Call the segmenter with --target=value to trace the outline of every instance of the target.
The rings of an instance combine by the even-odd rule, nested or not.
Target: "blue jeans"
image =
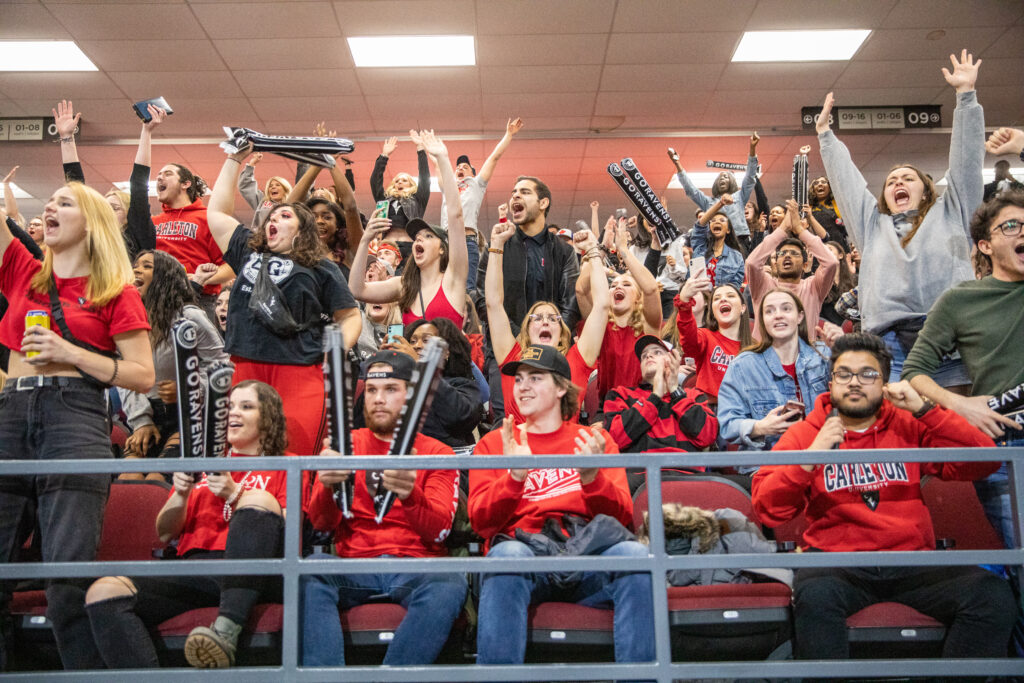
[[[388,647],[384,661],[386,665],[432,664],[448,638],[453,622],[461,611],[467,591],[466,576],[459,574],[422,574],[397,573],[368,575],[334,574],[304,577],[301,587],[301,665],[306,666],[344,666],[344,642],[338,609],[348,609],[368,602],[371,597],[385,595],[392,601],[406,608],[407,612]],[[317,552],[311,559],[325,559],[333,556]]]
[[[1009,491],[1008,466],[1004,461],[999,470],[984,479],[973,482],[980,502],[987,517],[1002,538],[1006,548],[1016,548],[1016,537],[1013,526],[1012,508]],[[1005,428],[1004,437],[996,440],[996,445],[1000,447],[1024,447],[1024,436],[1010,428]],[[1018,504],[1024,504],[1023,500]]]
[[[575,590],[568,594],[556,595],[547,574],[487,574],[483,576],[478,619],[478,664],[515,664],[524,662],[527,637],[527,612],[530,604],[554,600],[561,600],[604,609],[614,606],[614,647],[616,662],[645,662],[654,660],[653,601],[650,574],[643,572],[585,572]],[[522,542],[509,540],[492,547],[488,557],[533,557],[534,553]],[[615,544],[601,555],[611,557],[639,557],[648,555],[648,548],[634,540]]]
[[[970,385],[972,382],[961,359],[957,356],[953,358],[943,358],[937,370],[932,375],[932,379],[942,387],[948,387]],[[888,331],[881,338],[893,356],[888,382],[899,381],[907,354],[900,343],[896,332]]]

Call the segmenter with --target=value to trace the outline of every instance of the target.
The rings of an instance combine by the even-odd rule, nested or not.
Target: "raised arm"
[[[678,179],[688,197],[702,210],[706,210],[711,203],[711,199],[698,188],[694,184],[680,164],[678,156],[672,148],[669,148],[669,156],[673,163],[676,169]]]
[[[379,216],[376,209],[369,221],[353,255],[348,284],[352,295],[359,300],[369,303],[389,303],[398,301],[402,292],[401,277],[396,276],[380,282],[365,282],[369,245],[371,241],[389,230],[392,222],[385,216]]]
[[[384,141],[381,153],[376,160],[370,178],[371,193],[375,201],[382,201],[385,197],[383,182],[384,172],[387,166],[390,154],[396,149],[398,139],[395,135]]]
[[[660,297],[660,290],[656,278],[644,266],[628,247],[628,235],[624,224],[621,220],[616,229],[616,244],[618,252],[630,273],[634,278],[643,295],[643,314],[648,332],[652,334],[659,334],[662,323],[662,309]]]
[[[959,61],[951,54],[952,72],[944,67],[942,71],[948,84],[955,88],[957,104],[954,111],[948,170],[946,176],[948,183],[943,197],[944,211],[956,214],[967,238],[970,240],[970,221],[975,211],[982,202],[984,192],[982,172],[985,153],[984,140],[985,135],[983,110],[977,99],[975,84],[982,60],[976,60],[964,48]]]
[[[19,216],[20,216],[18,204],[11,185],[19,166],[14,166],[8,174],[3,178],[5,210],[8,217],[12,218],[15,222],[19,222]]]
[[[745,205],[750,195],[754,190],[755,185],[758,181],[757,172],[758,160],[756,151],[760,138],[755,130],[750,137],[749,153],[747,164],[743,178],[741,181],[737,202],[741,208]]]
[[[324,169],[322,167],[314,165],[309,165],[288,194],[285,199],[285,203],[291,203],[304,202],[308,196],[311,188],[320,172]]]
[[[498,363],[502,363],[514,346],[516,342],[504,304],[503,261],[503,249],[508,240],[515,232],[515,225],[510,221],[496,223],[492,228],[490,243],[490,250],[485,277],[484,290],[489,334],[494,355]]]
[[[609,284],[603,265],[603,255],[597,245],[596,238],[588,231],[587,237],[581,243],[585,262],[593,262],[587,272],[590,284],[589,290],[591,307],[577,343],[577,348],[581,357],[588,366],[595,365],[601,350],[607,326],[610,301]]]
[[[152,131],[166,119],[166,111],[149,104],[148,111],[151,120],[142,124],[139,143],[130,182],[130,200],[126,218],[126,231],[134,240],[141,250],[156,249],[156,230],[152,220],[149,199],[149,184],[151,165]]]
[[[344,213],[349,246],[359,244],[363,234],[363,227],[352,185],[347,181],[347,177],[338,167],[337,163],[330,170],[335,189],[336,195]],[[335,160],[340,161],[340,154]]]
[[[506,132],[482,166],[477,176],[478,179],[485,183],[489,182],[498,161],[507,149],[511,142],[513,137],[521,130],[523,123],[521,118],[517,118],[513,119],[509,119],[506,125]]]
[[[207,221],[212,236],[222,252],[226,252],[233,234],[240,222],[233,216],[235,191],[242,161],[251,153],[251,146],[244,150],[228,156],[214,185],[207,209]]]
[[[3,259],[5,251],[12,242],[14,237],[9,228],[7,219],[8,219],[5,209],[0,208],[0,269],[3,265]]]
[[[464,218],[456,180],[446,147],[441,139],[435,136],[433,130],[425,130],[419,132],[419,138],[424,148],[424,158],[420,170],[422,179],[423,170],[426,166],[425,155],[429,154],[433,159],[444,182],[444,192],[448,223],[449,263],[444,275],[445,290],[453,307],[461,313],[465,307],[466,290],[465,285],[468,272],[468,256]],[[427,176],[427,194],[429,197],[429,170]]]
[[[73,102],[62,99],[52,111],[61,146],[62,162],[66,164],[79,162],[76,144],[74,137],[81,117],[81,113],[75,114],[73,108]]]
[[[263,202],[263,197],[262,193],[259,189],[254,175],[255,165],[262,159],[262,153],[256,153],[249,158],[243,168],[238,181],[238,189],[243,198],[252,209],[258,210]]]

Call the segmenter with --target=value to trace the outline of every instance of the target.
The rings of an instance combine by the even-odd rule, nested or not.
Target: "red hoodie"
[[[589,520],[599,514],[609,515],[629,527],[632,523],[632,504],[624,468],[608,468],[599,470],[593,482],[582,486],[576,468],[529,469],[527,478],[521,483],[512,478],[508,469],[486,470],[470,469],[469,517],[473,528],[479,535],[488,540],[500,533],[512,535],[516,527],[528,532],[539,532],[547,518],[560,518],[565,512],[579,515]],[[572,422],[564,422],[558,430],[547,434],[528,433],[528,442],[533,454],[572,454],[576,446],[575,441],[581,426]],[[501,427],[482,437],[475,450],[475,455],[503,454]],[[602,429],[607,454],[620,452],[610,434]]]
[[[207,263],[223,264],[222,252],[210,232],[207,220],[207,209],[203,204],[201,199],[197,198],[191,205],[175,209],[163,204],[163,213],[152,218],[156,231],[156,244],[158,249],[167,253],[176,258],[185,268],[187,273],[193,274],[198,266]],[[220,291],[220,285],[209,285],[204,287],[204,293],[215,295]]]
[[[766,525],[774,528],[804,512],[809,523],[803,537],[806,546],[828,551],[901,551],[934,550],[935,542],[931,518],[921,496],[920,481],[922,475],[934,475],[946,480],[972,480],[982,478],[998,469],[999,463],[974,462],[956,463],[887,462],[881,463],[817,465],[810,473],[797,465],[764,466],[754,475],[752,494],[754,507]],[[840,449],[884,449],[963,447],[994,447],[993,441],[957,414],[936,406],[919,419],[883,400],[876,423],[862,433],[848,431]],[[772,450],[806,450],[814,440],[832,409],[828,393],[820,395],[810,415],[787,430]],[[873,511],[861,492],[878,492],[877,505]]]

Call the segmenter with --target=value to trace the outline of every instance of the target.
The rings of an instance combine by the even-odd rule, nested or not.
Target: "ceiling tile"
[[[167,39],[169,35],[179,39],[200,39],[206,37],[202,27],[187,6],[180,4],[91,4],[63,4],[53,9],[60,22],[77,40],[100,40],[115,37],[129,36],[136,40],[155,39]]]
[[[690,64],[652,64],[643,66],[610,64],[604,67],[601,73],[600,91],[605,92],[658,91],[680,91],[692,89],[707,89],[716,83],[726,63],[705,63]]]
[[[250,97],[319,96],[352,95],[360,93],[360,88],[353,69],[286,69],[282,70],[237,70],[233,72],[245,95]]]
[[[166,70],[177,65],[184,54],[189,58],[188,72],[205,71],[214,71],[224,69],[225,65],[209,40],[203,38],[195,40],[92,40],[80,41],[79,45],[85,54],[101,69],[107,71],[124,71],[128,69],[142,71],[157,71]]]
[[[607,33],[611,28],[615,5],[614,0],[561,0],[554,2],[547,0],[505,0],[498,2],[487,0],[478,0],[476,7],[478,32],[482,35],[496,34],[509,37],[514,33],[517,47],[520,36],[550,33]]]
[[[905,87],[850,89],[844,89],[841,93],[841,100],[837,97],[836,104],[840,106],[868,106],[909,105],[929,103],[940,93],[948,89],[951,94],[953,90],[944,85],[933,87]],[[812,100],[800,106],[814,106],[823,99],[819,93],[817,100]],[[945,116],[951,116],[951,112],[943,112]]]
[[[549,65],[600,64],[604,62],[605,48],[605,38],[588,35],[565,35],[517,35],[513,41],[509,36],[479,35],[477,51],[479,65]]]
[[[52,99],[55,104],[58,99],[78,99],[123,98],[123,93],[107,76],[100,72],[76,72],[70,75],[56,72],[10,72],[0,74],[0,93],[12,99]]]
[[[937,40],[929,40],[925,37],[930,33],[931,29],[887,29],[875,30],[856,54],[855,61],[890,61],[935,59],[937,67],[949,66],[949,54],[958,54],[965,46],[979,54],[995,42],[1004,31],[1002,27],[989,27],[971,28],[958,27],[945,29],[947,35]]]
[[[108,75],[134,101],[159,95],[167,98],[171,107],[175,109],[174,100],[178,98],[242,97],[243,93],[229,71],[192,71],[151,72],[134,71],[130,72],[113,72]]]
[[[605,116],[628,115],[634,114],[639,116],[664,114],[682,117],[691,116],[699,116],[706,108],[710,92],[706,91],[677,91],[673,89],[668,91],[619,93],[598,93],[594,110],[595,115]]]
[[[338,21],[345,36],[382,35],[431,35],[476,34],[475,13],[473,0],[340,0],[333,3]]]
[[[524,97],[519,94],[492,94],[485,99],[483,105],[483,113],[488,116],[508,116],[513,112],[527,121],[532,116],[547,116],[556,117],[562,115],[590,116],[594,110],[594,93],[569,93],[549,93],[542,97]]]
[[[897,79],[902,83],[918,85],[933,84],[937,87],[944,83],[941,71],[943,64],[935,60],[900,61],[886,66],[883,71],[879,62],[858,59],[850,63],[834,83],[835,91],[838,97],[849,88],[874,88]]]
[[[845,0],[841,2],[823,2],[819,0],[759,0],[746,26],[746,30],[778,30],[874,28],[881,25],[898,0]],[[928,12],[919,16],[917,25],[920,26],[920,17],[932,14]]]
[[[745,110],[760,114],[781,113],[792,113],[793,121],[798,123],[801,106],[812,106],[823,98],[820,89],[790,90],[782,88],[769,90],[718,91],[709,99],[707,111],[709,115],[719,110]],[[750,103],[757,103],[753,108]]]
[[[300,35],[310,38],[341,36],[331,3],[326,1],[314,2],[291,1],[269,4],[244,2],[219,4],[199,4],[192,6],[192,10],[201,23],[206,33],[212,38],[232,38],[241,35],[253,35],[253,48],[258,49],[262,36],[277,36]]]
[[[739,31],[743,29],[758,0],[731,0],[727,6],[727,11],[723,11],[723,5],[695,0],[618,0],[613,28],[616,33],[647,33],[654,29],[667,32],[687,32],[698,26],[708,31]]]
[[[215,47],[231,69],[249,70],[350,68],[354,67],[346,40],[327,38],[315,40],[316,49],[311,49],[309,40],[292,36],[291,38],[260,38],[257,42],[252,39],[219,39],[215,41]]]
[[[978,53],[985,59],[992,58],[1019,58],[1024,57],[1024,25],[1019,21],[1017,25],[1009,27],[1000,37],[986,48]]]
[[[119,123],[130,124],[133,136],[137,137],[140,131],[141,122],[134,113],[129,99],[75,99],[73,103],[75,112],[82,114],[82,128],[85,135],[89,138],[95,137],[95,125],[101,123]],[[55,101],[48,99],[23,99],[19,102],[27,115],[42,116],[52,116],[52,109],[55,105]]]
[[[514,149],[523,144],[523,135],[536,134],[545,134],[553,132],[572,131],[577,132],[589,129],[591,118],[587,116],[530,116],[524,118],[524,132],[517,136],[516,142],[504,156],[507,157],[512,154]],[[499,114],[492,116],[484,116],[484,131],[493,131],[500,124],[502,131],[508,119]],[[516,116],[520,115],[517,110],[513,110]]]
[[[523,83],[529,83],[528,89],[532,93],[565,92],[592,92],[597,90],[601,72],[601,65],[592,65],[560,66],[562,65],[534,66],[508,65],[510,66],[479,66],[479,79],[483,93],[505,93],[523,88]]]
[[[410,128],[433,128],[442,138],[449,133],[465,134],[482,132],[481,119],[463,108],[460,112],[462,116],[443,115],[436,112],[425,111],[420,108],[385,108],[377,108],[378,115],[372,117],[375,133],[381,136],[399,135],[407,138]],[[438,105],[438,111],[444,110],[446,105]],[[405,115],[403,111],[410,112]]]
[[[372,94],[365,97],[372,117],[376,119],[381,116],[400,117],[411,121],[422,120],[421,126],[428,127],[435,125],[427,119],[456,114],[461,117],[480,116],[480,104],[463,96],[439,94],[429,98],[405,95]]]
[[[759,89],[766,83],[784,83],[808,89],[812,88],[829,89],[847,66],[847,62],[803,62],[799,63],[729,63],[724,69],[715,86],[717,90],[736,90]]]
[[[0,24],[0,39],[13,40],[69,39],[70,35],[46,8],[36,3],[30,4],[12,4],[4,3],[3,10],[3,20]]]
[[[925,25],[966,27],[979,26],[993,26],[1004,27],[1020,19],[1024,14],[1024,3],[1016,2],[993,2],[989,0],[900,0],[885,18],[884,27],[889,28],[902,28],[915,29],[922,26],[922,17],[932,17],[941,18],[941,22],[932,22]]]
[[[609,41],[606,60],[608,64],[647,64],[721,62],[729,61],[741,37],[740,32],[695,32],[693,33],[648,33],[641,37],[631,34],[613,34]]]
[[[294,121],[302,115],[307,116],[309,122],[326,119],[325,114],[330,114],[333,121],[339,118],[366,119],[372,118],[363,98],[359,96],[336,96],[334,97],[294,97],[254,98],[250,100],[257,115],[265,121]]]
[[[459,67],[382,68],[356,69],[355,74],[359,85],[363,93],[369,95],[383,95],[391,93],[405,95],[418,94],[431,96],[436,93],[455,94],[466,93],[477,94],[481,91],[477,67]]]

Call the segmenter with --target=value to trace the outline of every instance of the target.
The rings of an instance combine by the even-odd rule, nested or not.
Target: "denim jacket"
[[[723,245],[723,249],[715,270],[715,287],[730,282],[742,288],[745,275],[745,259],[741,253],[727,245]],[[693,249],[693,257],[704,256],[707,260],[711,256],[708,252],[709,242],[709,228],[696,222],[690,234],[690,243]]]
[[[718,413],[721,438],[752,450],[771,450],[779,435],[752,439],[750,435],[755,422],[763,418],[773,409],[797,397],[793,380],[785,371],[775,350],[770,347],[762,353],[742,352],[734,358],[725,374],[719,390]],[[823,345],[810,346],[801,339],[796,364],[796,371],[804,404],[810,409],[818,395],[827,391],[829,378],[828,348]]]

